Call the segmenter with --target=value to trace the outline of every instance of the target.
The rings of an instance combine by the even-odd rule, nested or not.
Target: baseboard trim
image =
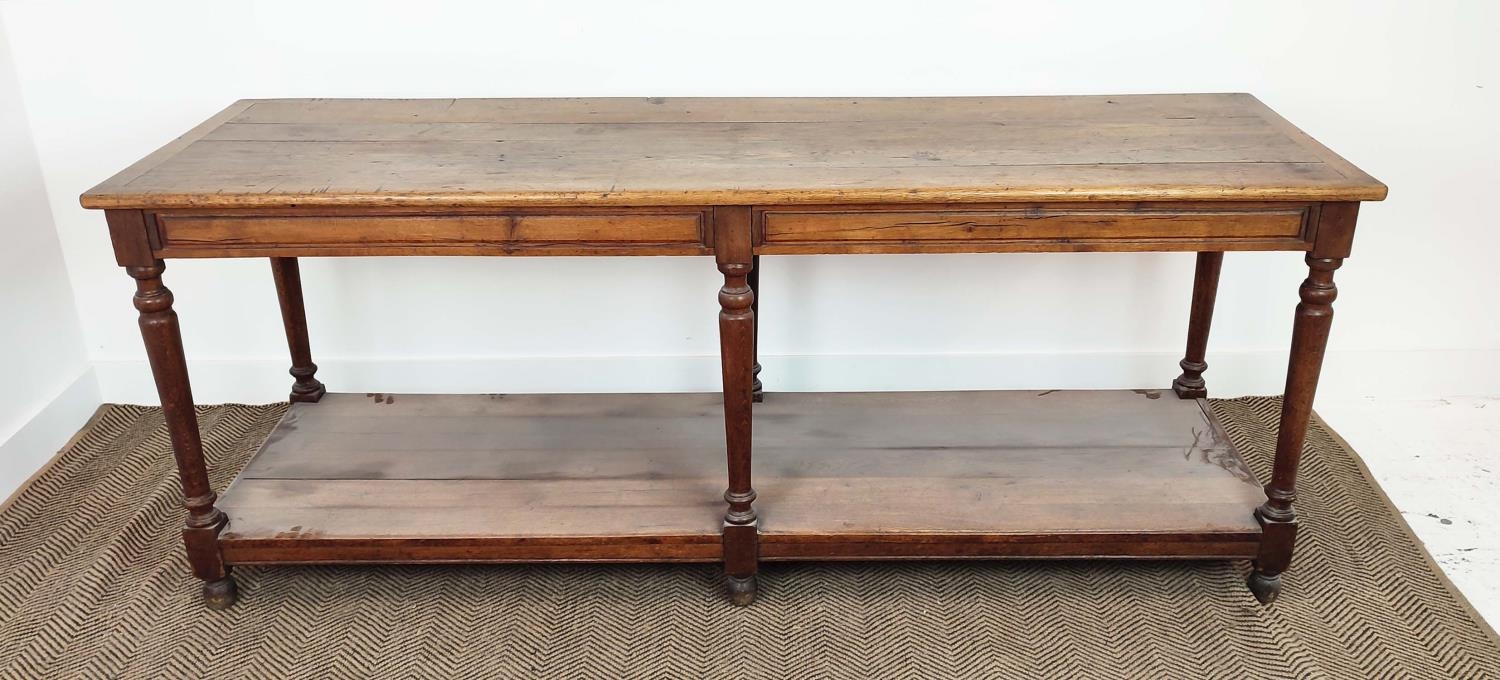
[[[1002,389],[1113,389],[1166,388],[1179,372],[1177,352],[1044,353],[828,355],[765,355],[763,378],[769,391],[856,391]],[[317,358],[318,376],[332,391],[438,393],[674,392],[719,390],[720,370],[717,356],[681,356],[414,358]],[[1500,392],[1493,376],[1500,375],[1500,350],[1417,350],[1413,351],[1341,351],[1328,354],[1318,396],[1430,398],[1463,395],[1480,396]],[[285,400],[291,382],[284,359],[227,359],[190,361],[194,395],[199,403],[264,403]],[[1288,358],[1284,351],[1210,352],[1206,376],[1212,396],[1281,393]],[[157,399],[149,368],[143,360],[95,361],[102,397],[107,402],[155,404]]]
[[[66,446],[97,411],[102,402],[100,387],[94,368],[88,367],[76,378],[11,435],[0,442],[0,498],[6,499],[0,508],[8,507],[11,494],[21,488],[51,461]]]

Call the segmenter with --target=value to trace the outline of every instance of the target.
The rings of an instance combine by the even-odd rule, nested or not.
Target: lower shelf
[[[759,493],[762,560],[969,557],[1253,557],[1261,530],[1251,514],[1263,494],[1202,402],[1153,391],[1054,391],[1050,392],[774,393],[755,408],[755,486]],[[328,395],[317,404],[295,404],[219,504],[231,519],[220,544],[229,563],[600,561],[719,561],[725,466],[721,399],[717,394],[587,395]]]

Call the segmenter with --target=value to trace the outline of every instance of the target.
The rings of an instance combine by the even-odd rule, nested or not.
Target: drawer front
[[[1216,242],[1226,249],[1305,249],[1309,206],[1297,205],[1280,208],[1137,208],[1086,207],[1072,208],[1032,207],[982,209],[767,209],[759,212],[759,244],[763,252],[886,252],[1048,250],[1148,250],[1197,249]]]
[[[703,210],[669,212],[457,214],[439,215],[399,214],[322,215],[290,214],[224,214],[163,213],[155,216],[156,238],[163,257],[257,256],[271,251],[334,255],[357,254],[528,254],[556,254],[642,251],[651,254],[699,254],[706,251],[706,220]]]

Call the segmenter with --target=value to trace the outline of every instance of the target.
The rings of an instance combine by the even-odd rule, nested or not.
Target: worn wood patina
[[[1359,202],[1384,199],[1386,188],[1246,94],[1059,97],[804,99],[243,100],[83,195],[83,206],[104,210],[117,261],[139,283],[135,300],[184,485],[187,557],[211,607],[234,602],[233,564],[400,562],[629,561],[722,562],[733,601],[752,602],[761,560],[1070,557],[1254,559],[1250,588],[1264,602],[1277,597],[1296,534],[1296,474],[1336,295],[1333,274],[1350,252]],[[756,348],[760,256],[784,254],[1077,252],[1181,251],[1198,253],[1186,351],[1172,389],[1113,392],[764,394]],[[332,395],[315,376],[297,257],[378,255],[615,256],[711,256],[724,281],[718,291],[724,393],[713,395]],[[270,257],[292,361],[292,405],[285,420],[221,500],[209,487],[176,314],[162,276],[167,258]],[[1225,251],[1303,251],[1309,269],[1296,314],[1275,470],[1262,491],[1204,407],[1207,340]]]

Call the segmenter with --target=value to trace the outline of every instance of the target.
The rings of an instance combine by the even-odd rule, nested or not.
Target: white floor
[[[1500,625],[1500,398],[1461,398],[1402,401],[1385,399],[1319,400],[1315,410],[1357,450],[1391,499],[1451,579],[1491,625]]]

